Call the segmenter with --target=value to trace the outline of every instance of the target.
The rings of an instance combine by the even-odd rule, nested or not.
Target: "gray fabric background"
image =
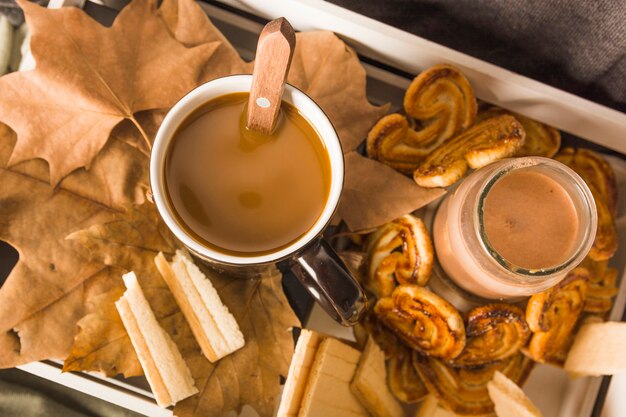
[[[626,0],[360,0],[328,0],[331,2],[457,50],[626,113]]]

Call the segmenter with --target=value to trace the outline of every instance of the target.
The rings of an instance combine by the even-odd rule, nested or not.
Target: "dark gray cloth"
[[[0,417],[140,417],[140,415],[133,412],[66,387],[59,385],[17,369],[0,370]]]
[[[22,10],[17,4],[15,0],[0,0],[0,14],[5,15],[13,26],[17,26],[21,25],[24,21],[24,15]],[[40,4],[47,3],[48,0],[28,0]]]
[[[615,109],[626,113],[626,0],[361,0],[328,0],[331,2],[433,41]]]

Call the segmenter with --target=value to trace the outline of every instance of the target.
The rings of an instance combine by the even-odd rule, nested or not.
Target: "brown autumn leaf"
[[[220,42],[214,52],[205,63],[201,79],[203,83],[219,77],[234,74],[244,74],[252,72],[252,63],[247,63],[241,58],[236,50],[216,27],[212,23],[196,1],[192,0],[164,0],[159,10],[160,15],[176,39],[188,47],[193,47],[207,43]]]
[[[357,54],[333,33],[327,31],[297,32],[296,39],[296,47],[288,76],[288,82],[301,90],[315,100],[330,118],[339,135],[345,153],[355,150],[364,139],[371,126],[389,110],[389,105],[375,106],[368,101],[366,94],[366,73],[359,60]],[[218,31],[198,4],[192,0],[165,0],[160,10],[163,19],[179,41],[188,46],[195,46],[208,42],[221,42],[207,64],[211,71],[203,77],[204,82],[224,75],[243,73],[251,73],[253,65],[242,60],[235,49],[222,34]]]
[[[0,78],[0,118],[17,132],[18,140],[10,159],[10,165],[33,158],[42,158],[48,162],[50,169],[50,180],[54,185],[75,169],[88,166],[105,144],[113,127],[127,118],[141,128],[133,114],[143,110],[169,107],[199,82],[204,64],[218,46],[219,42],[211,42],[189,49],[172,37],[156,9],[156,0],[136,0],[123,10],[110,28],[100,25],[79,9],[72,7],[50,10],[26,1],[19,1],[31,31],[31,50],[36,61],[36,69],[32,71],[16,72]]]
[[[344,153],[355,150],[364,139],[372,125],[389,110],[389,105],[375,106],[369,103],[366,94],[366,74],[355,52],[333,33],[325,31],[298,33],[296,37],[296,47],[288,76],[288,82],[305,92],[321,107],[331,120],[341,140]]]
[[[172,295],[156,269],[153,260],[157,253],[162,252],[172,254],[177,246],[176,241],[160,218],[154,205],[149,202],[137,206],[127,207],[124,213],[118,214],[108,222],[94,225],[86,229],[72,233],[65,239],[78,242],[90,252],[93,261],[116,268],[123,273],[134,270],[147,298],[159,322],[177,342],[183,340],[191,333]],[[142,371],[132,346],[114,304],[124,290],[120,272],[117,278],[118,285],[115,290],[97,298],[88,300],[88,314],[78,322],[79,329],[70,353],[65,360],[64,371],[80,370],[99,371],[111,377],[121,372],[127,377],[141,374]]]
[[[190,366],[200,394],[178,405],[176,411],[179,416],[211,415],[219,417],[248,403],[263,416],[271,416],[280,385],[280,376],[286,376],[293,349],[293,341],[290,329],[299,324],[286,299],[281,286],[281,275],[275,268],[249,278],[234,278],[227,274],[217,274],[200,265],[216,287],[223,301],[236,318],[245,337],[246,346],[213,365],[202,354],[188,326],[154,265],[153,259],[159,251],[173,253],[175,244],[153,205],[146,203],[117,216],[114,220],[71,234],[68,239],[79,241],[88,248],[95,260],[126,270],[134,270],[160,323],[173,338]],[[114,294],[99,297],[91,313],[79,322],[80,329],[70,355],[66,360],[65,370],[89,369],[106,372],[111,375],[118,371],[133,376],[136,364],[128,360],[128,355],[135,356],[118,316],[110,311],[114,298]]]
[[[146,160],[137,151],[118,140],[111,141],[94,161],[90,171],[79,170],[67,177],[56,187],[50,186],[46,162],[39,160],[32,160],[7,168],[7,163],[15,142],[15,134],[4,125],[0,125],[0,238],[17,249],[20,259],[0,289],[0,368],[12,367],[35,360],[65,357],[69,351],[76,331],[75,324],[85,313],[84,300],[110,290],[114,287],[113,273],[109,267],[91,261],[82,246],[64,239],[69,232],[108,220],[126,204],[137,201],[143,197],[136,189],[136,185],[145,175],[143,166],[138,166],[136,160]]]
[[[125,290],[124,285],[119,283],[119,279],[116,279],[118,285],[109,291],[93,296],[86,300],[85,310],[87,314],[77,322],[78,330],[70,354],[64,360],[63,371],[78,371],[82,370],[102,372],[109,377],[121,373],[126,377],[141,375],[143,371],[114,303],[121,297]],[[126,271],[112,267],[118,278]]]
[[[411,179],[390,167],[382,163],[363,156],[355,152],[345,155],[346,171],[343,190],[338,210],[339,215],[346,223],[350,230],[355,231],[374,228],[386,223],[426,205],[445,194],[445,190],[441,188],[434,188],[428,189],[419,186]]]
[[[251,405],[261,417],[272,417],[280,387],[280,376],[286,377],[294,348],[291,328],[300,326],[299,321],[291,309],[282,289],[281,282],[281,274],[274,268],[248,279],[233,278],[225,274],[217,274],[202,266],[204,272],[211,280],[223,301],[235,317],[246,340],[246,346],[212,365],[197,349],[184,355],[193,375],[200,393],[176,405],[173,412],[180,417],[208,416],[221,417],[228,415],[233,409],[238,415],[243,405]]]

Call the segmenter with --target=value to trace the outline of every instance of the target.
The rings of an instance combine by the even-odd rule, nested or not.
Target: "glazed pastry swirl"
[[[397,399],[405,403],[414,403],[419,401],[427,395],[428,391],[425,386],[415,368],[412,361],[412,350],[400,345],[397,351],[387,362],[387,374],[388,384],[391,391]]]
[[[452,137],[472,124],[476,115],[477,107],[475,96],[467,79],[453,66],[442,64],[423,71],[413,80],[404,97],[404,108],[407,115],[421,122],[418,129],[413,121],[400,114],[393,114],[383,117],[369,132],[366,143],[368,156],[407,174],[411,174],[426,155]]]
[[[614,268],[608,268],[608,261],[594,261],[587,257],[580,265],[589,271],[588,293],[583,312],[605,318],[613,306],[613,298],[618,294],[617,281],[618,271]]]
[[[449,360],[454,358],[460,354],[465,345],[466,338],[463,320],[457,310],[445,300],[439,296],[424,288],[416,285],[399,285],[390,296],[379,299],[374,309],[376,315],[382,323],[390,329],[411,348],[423,354]]]
[[[524,317],[524,313],[520,308],[509,304],[499,303],[476,307],[468,313],[466,332],[467,341],[463,352],[451,362],[456,366],[471,366],[482,365],[507,358],[517,353],[527,342],[531,333]]]
[[[518,352],[507,359],[493,363],[489,365],[464,368],[456,368],[442,361],[435,358],[423,356],[415,352],[413,356],[413,363],[428,391],[437,397],[441,406],[455,413],[465,416],[481,416],[492,415],[494,407],[487,390],[487,383],[492,379],[495,372],[499,371],[519,385],[523,385],[533,366],[533,362],[522,354]]]
[[[398,355],[397,354],[398,351],[403,348],[402,342],[398,340],[398,337],[388,328],[380,322],[372,310],[368,310],[363,317],[358,325],[362,326],[366,333],[363,342],[367,341],[367,335],[371,336],[379,347],[384,352],[386,360]]]
[[[538,362],[547,362],[562,366],[573,341],[574,333],[587,299],[589,274],[587,268],[579,267],[571,271],[565,279],[555,286],[543,292],[531,296],[526,307],[526,320],[533,334],[530,341],[527,352],[532,359]]]
[[[521,123],[508,114],[489,118],[478,123],[453,138],[429,154],[414,173],[413,177],[417,184],[423,187],[448,187],[463,177],[468,168],[478,169],[497,160],[511,156],[524,145],[525,133]]]
[[[595,153],[587,149],[564,148],[554,159],[567,165],[580,175],[589,187],[594,197],[598,215],[598,226],[595,241],[588,255],[592,260],[599,261],[610,259],[617,250],[618,238],[615,223],[615,217],[617,213],[617,186],[615,176],[611,167],[605,160]]]
[[[478,122],[498,115],[509,114],[513,116],[520,122],[524,129],[526,135],[524,145],[513,155],[517,157],[530,156],[539,156],[551,158],[558,152],[561,142],[561,136],[559,131],[552,127],[522,115],[510,112],[504,109],[496,107],[490,107],[484,110],[480,109],[476,120]]]
[[[382,226],[373,233],[369,239],[366,248],[368,256],[367,273],[364,286],[378,298],[389,296],[398,284],[415,284],[423,286],[428,282],[432,270],[434,259],[434,252],[430,236],[422,220],[408,214]]]

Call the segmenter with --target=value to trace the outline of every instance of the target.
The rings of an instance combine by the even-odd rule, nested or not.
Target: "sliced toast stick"
[[[214,362],[244,346],[245,342],[244,338],[235,319],[221,300],[217,292],[210,281],[193,262],[187,253],[179,250],[170,264],[160,252],[155,258],[155,263],[162,276],[170,289],[190,326],[197,341],[201,348],[203,353],[210,361]]]
[[[164,407],[170,406],[181,400],[197,393],[191,373],[175,344],[170,337],[158,323],[141,289],[134,273],[130,272],[123,277],[127,290],[116,303],[117,308],[155,397],[158,405]]]

